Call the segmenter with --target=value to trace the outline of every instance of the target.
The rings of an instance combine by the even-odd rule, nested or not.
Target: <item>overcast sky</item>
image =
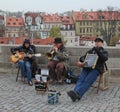
[[[61,12],[75,10],[77,11],[81,9],[81,8],[89,10],[93,9],[94,10],[101,9],[105,9],[108,7],[106,6],[111,6],[120,8],[120,0],[0,0],[0,9],[6,11],[25,11],[23,12],[30,11],[38,11],[43,12],[43,11],[51,13],[56,12]]]

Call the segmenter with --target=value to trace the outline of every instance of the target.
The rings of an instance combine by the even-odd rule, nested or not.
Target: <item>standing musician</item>
[[[52,48],[49,52],[50,55],[51,53],[51,55],[50,57],[47,53],[46,55],[48,56],[49,61],[47,65],[47,66],[49,70],[50,79],[51,83],[53,83],[57,80],[58,85],[59,84],[62,84],[63,83],[63,79],[62,78],[64,74],[63,73],[65,69],[65,72],[68,68],[68,62],[67,64],[68,58],[68,54],[66,49],[61,39],[62,38],[57,37],[56,39],[55,37]]]
[[[87,55],[87,53],[92,54],[97,54],[98,58],[98,60],[97,60],[95,68],[85,68],[84,66],[84,62],[86,55],[81,57],[80,58],[79,62],[77,62],[77,66],[79,67],[83,67],[82,72],[81,70],[80,76],[75,86],[74,90],[71,90],[67,92],[68,95],[74,103],[76,100],[80,100],[85,93],[91,86],[96,80],[98,76],[104,72],[104,69],[105,61],[108,60],[108,52],[104,50],[103,46],[102,48],[103,44],[103,40],[100,38],[96,38],[95,41],[95,47],[94,47],[86,53]]]
[[[18,62],[17,62],[20,68],[21,74],[21,79],[24,83],[25,81],[25,74],[26,72],[28,84],[31,86],[33,85],[32,78],[31,68],[31,64],[33,60],[32,54],[36,53],[35,52],[35,46],[31,45],[31,44],[29,39],[25,39],[22,46],[11,48],[11,50],[12,54],[16,55],[17,52],[23,52],[28,55],[26,57],[25,56],[23,60],[18,60]]]

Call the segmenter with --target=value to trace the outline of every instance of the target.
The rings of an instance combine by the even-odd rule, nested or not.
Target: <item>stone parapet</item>
[[[116,78],[116,75],[120,77],[120,48],[116,47],[106,47],[104,48],[108,51],[109,55],[109,61],[108,59],[107,64],[111,74],[110,75],[114,77],[115,76]],[[72,47],[66,46],[67,50],[68,48],[69,54],[69,61],[70,67],[77,69],[76,71],[77,71],[81,70],[77,67],[76,68],[76,63],[79,59],[80,56],[84,55],[86,51],[90,49],[90,46],[89,48],[87,47],[76,46]],[[9,61],[9,57],[11,54],[10,49],[11,47],[15,47],[17,45],[12,46],[14,45],[0,45],[0,66],[3,67],[11,67],[11,62]],[[46,65],[48,61],[46,57],[45,58],[45,53],[49,51],[47,50],[49,50],[51,46],[37,45],[36,48],[37,53],[41,53],[42,55],[41,57],[37,57],[36,59],[39,66],[42,67],[46,67]]]

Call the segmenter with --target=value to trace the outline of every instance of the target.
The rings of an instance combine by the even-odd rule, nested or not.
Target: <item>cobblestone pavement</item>
[[[59,91],[61,92],[61,96],[59,96],[59,103],[54,105],[51,105],[47,103],[47,92],[46,95],[36,94],[36,92],[34,86],[31,87],[26,84],[23,84],[20,80],[17,82],[15,82],[15,75],[0,74],[0,112],[120,112],[120,84],[115,84],[111,83],[110,85],[110,89],[104,92],[100,91],[99,95],[97,94],[96,93],[96,88],[91,87],[90,89],[84,96],[80,101],[76,102],[73,103],[69,97],[67,96],[66,91],[67,91],[73,88],[74,86],[73,84],[69,85],[68,84],[60,85],[53,85],[55,86],[50,85],[50,89],[54,89]]]

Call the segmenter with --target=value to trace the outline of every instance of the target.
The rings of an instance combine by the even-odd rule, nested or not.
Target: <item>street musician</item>
[[[20,68],[21,76],[22,83],[23,82],[25,82],[25,72],[26,72],[28,84],[31,86],[33,85],[32,79],[31,64],[33,60],[32,54],[36,53],[35,52],[35,47],[32,45],[31,44],[29,39],[25,39],[23,43],[23,45],[17,47],[13,47],[10,49],[12,53],[12,54],[16,55],[20,55],[18,54],[21,53],[21,52],[27,54],[29,54],[25,57],[24,58],[23,60],[18,60],[18,62],[17,62]]]
[[[91,86],[96,81],[97,77],[104,72],[104,65],[105,65],[105,61],[107,61],[108,60],[108,52],[104,50],[104,48],[102,47],[103,46],[103,40],[101,38],[97,38],[95,39],[95,47],[92,48],[91,50],[87,51],[86,55],[80,57],[80,59],[79,62],[77,62],[77,65],[78,67],[82,67],[83,68],[80,74],[79,78],[74,88],[74,90],[71,90],[67,92],[68,95],[74,103],[76,100],[80,100],[82,97]],[[96,60],[96,63],[94,67],[91,66],[87,66],[91,64],[88,64],[86,65],[87,61],[90,61],[90,63],[92,63],[90,59],[92,59],[94,61]],[[93,57],[89,56],[89,54],[92,54],[93,56],[96,57],[95,55],[97,55],[97,58],[93,59]],[[86,61],[86,56],[88,56]],[[90,59],[88,57],[90,57]]]
[[[48,65],[47,63],[48,70],[49,68],[50,81],[51,83],[55,83],[55,82],[59,84],[62,84],[63,83],[63,79],[64,75],[63,77],[64,73],[63,75],[64,70],[67,70],[68,68],[68,62],[67,64],[68,58],[68,53],[63,43],[61,38],[57,37],[56,39],[55,37],[53,44],[52,49],[50,49],[50,51],[46,53],[46,55],[49,60]]]

